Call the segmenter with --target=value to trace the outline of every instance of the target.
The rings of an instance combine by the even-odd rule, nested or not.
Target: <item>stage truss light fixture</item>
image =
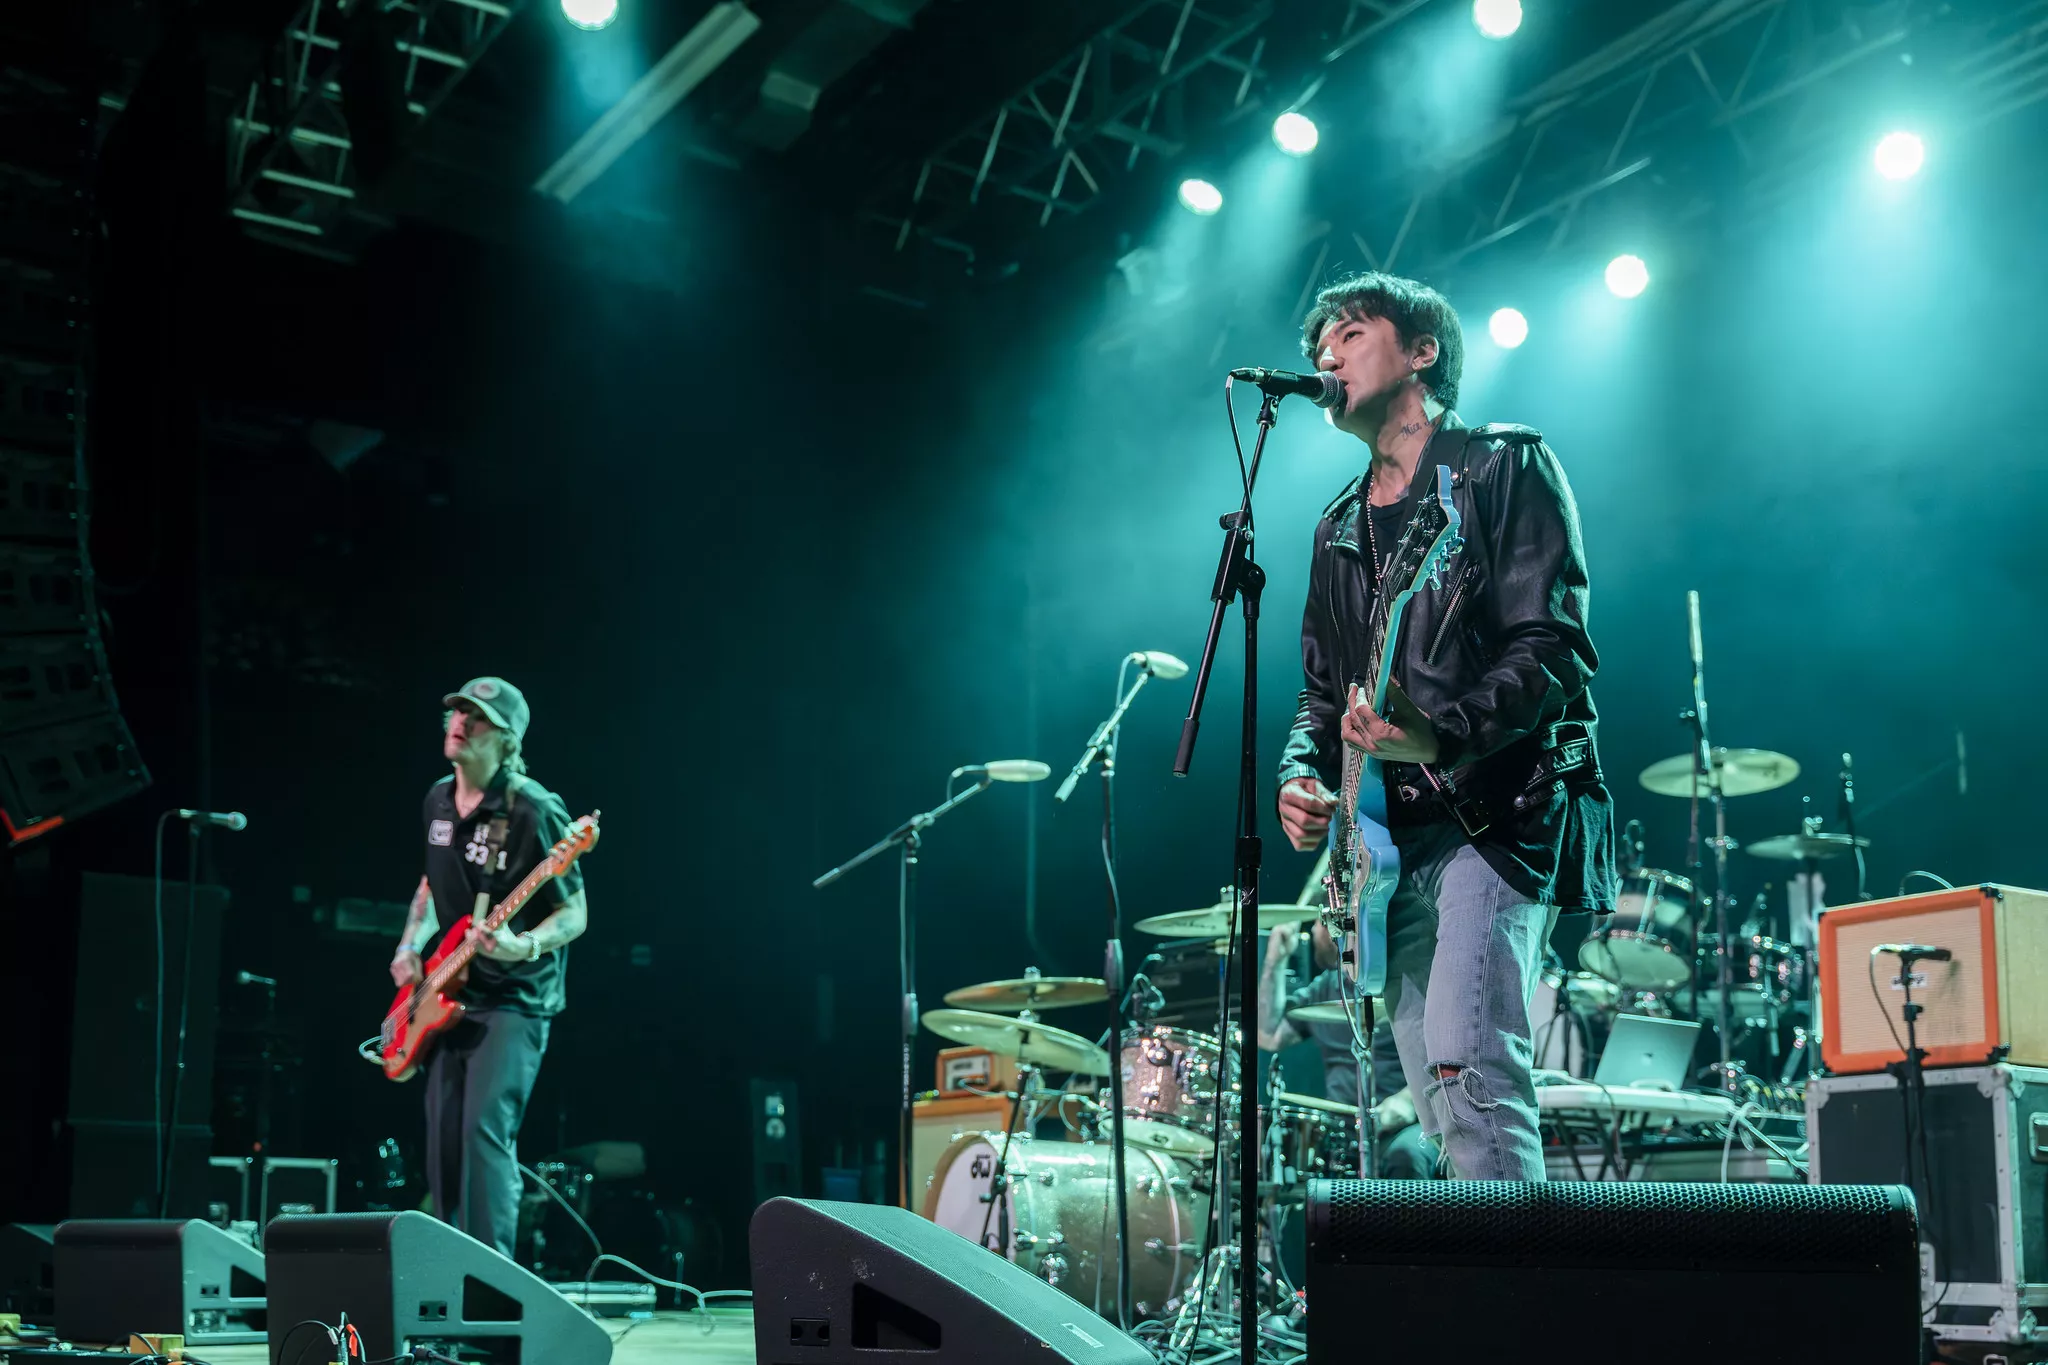
[[[1202,216],[1214,215],[1223,206],[1223,194],[1214,184],[1199,178],[1188,178],[1181,182],[1178,192],[1179,202],[1190,211]]]
[[[1620,298],[1634,298],[1643,293],[1650,281],[1650,275],[1645,262],[1639,257],[1629,253],[1615,257],[1606,267],[1605,281],[1610,291]]]
[[[1488,330],[1495,343],[1504,349],[1514,349],[1522,345],[1528,336],[1529,326],[1526,317],[1519,311],[1511,307],[1504,307],[1495,311],[1489,319]]]
[[[561,0],[561,8],[566,18],[576,27],[587,30],[597,30],[608,26],[616,19],[618,12],[618,0]]]
[[[1281,114],[1273,121],[1272,136],[1275,144],[1284,152],[1292,156],[1304,156],[1315,149],[1319,141],[1319,130],[1313,121],[1298,112],[1290,111]]]
[[[1921,138],[1913,133],[1901,130],[1888,133],[1876,145],[1873,158],[1876,170],[1887,179],[1902,180],[1910,178],[1921,170],[1925,159],[1925,147]]]
[[[1474,0],[1472,11],[1474,24],[1483,35],[1492,39],[1504,39],[1515,33],[1522,23],[1523,12],[1520,0]]]

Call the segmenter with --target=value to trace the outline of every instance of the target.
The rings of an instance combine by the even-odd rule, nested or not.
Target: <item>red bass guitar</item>
[[[389,1080],[406,1081],[416,1074],[434,1038],[463,1019],[468,1008],[454,997],[462,990],[476,950],[468,935],[475,913],[457,918],[425,965],[421,980],[399,991],[380,1031],[380,1063]],[[481,923],[487,932],[494,932],[519,911],[546,881],[561,875],[599,840],[598,811],[574,821],[565,835],[511,893],[485,916]],[[485,898],[479,895],[479,911]]]

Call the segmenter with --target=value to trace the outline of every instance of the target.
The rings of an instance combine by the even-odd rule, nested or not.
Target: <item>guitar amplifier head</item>
[[[1817,922],[1824,1062],[1834,1074],[1876,1072],[1903,1058],[1905,980],[1898,955],[1873,951],[1881,944],[1918,943],[1950,950],[1949,961],[1920,960],[1911,964],[1912,1001],[1924,1007],[1915,1027],[1929,1066],[1975,1065],[2004,1056],[2030,1066],[2048,1062],[2048,1000],[2035,985],[2048,969],[2048,893],[1986,884],[1826,909]]]

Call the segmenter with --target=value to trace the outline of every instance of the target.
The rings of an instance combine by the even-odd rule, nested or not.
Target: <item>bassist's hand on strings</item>
[[[1284,831],[1294,849],[1305,852],[1315,850],[1325,838],[1336,803],[1334,795],[1318,780],[1312,777],[1296,777],[1283,784],[1278,795],[1278,814]]]
[[[494,960],[508,962],[525,962],[534,958],[529,937],[524,933],[516,934],[501,926],[493,932],[485,932],[480,925],[473,924],[469,932],[470,939],[476,943],[478,952]]]
[[[422,959],[418,952],[408,947],[401,946],[395,953],[390,965],[390,972],[395,985],[402,989],[422,979]]]
[[[1387,695],[1388,717],[1383,717],[1373,711],[1363,691],[1354,685],[1348,692],[1349,707],[1341,722],[1341,734],[1345,743],[1365,750],[1385,762],[1430,763],[1437,758],[1439,746],[1429,719],[1389,680]]]

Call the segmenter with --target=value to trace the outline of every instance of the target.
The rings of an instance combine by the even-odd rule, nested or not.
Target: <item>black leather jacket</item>
[[[1599,662],[1587,630],[1588,574],[1575,502],[1560,464],[1535,430],[1501,423],[1467,430],[1448,413],[1415,472],[1416,490],[1435,483],[1437,464],[1450,468],[1466,547],[1444,570],[1441,587],[1425,586],[1406,610],[1392,676],[1430,720],[1440,746],[1435,770],[1461,795],[1472,841],[1512,886],[1564,910],[1612,908],[1614,893],[1612,806],[1597,765],[1596,713],[1587,688]],[[1334,791],[1342,774],[1339,722],[1348,683],[1367,669],[1369,608],[1374,590],[1362,522],[1361,478],[1330,504],[1316,530],[1302,640],[1305,681],[1279,779],[1314,774]],[[1414,765],[1388,765],[1389,806],[1395,826],[1453,818],[1443,799]]]

